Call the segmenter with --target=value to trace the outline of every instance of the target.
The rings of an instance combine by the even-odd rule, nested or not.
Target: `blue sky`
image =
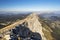
[[[56,11],[56,10],[60,11],[60,0],[0,0],[0,11]]]

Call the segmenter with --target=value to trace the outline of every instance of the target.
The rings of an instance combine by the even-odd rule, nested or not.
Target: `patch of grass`
[[[52,37],[51,33],[44,30],[43,31],[43,32],[45,36],[47,39],[48,40],[56,40]]]

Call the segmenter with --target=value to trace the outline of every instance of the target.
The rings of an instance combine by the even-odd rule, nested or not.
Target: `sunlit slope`
[[[36,32],[40,34],[42,38],[42,40],[54,40],[54,39],[51,34],[51,32],[54,32],[50,29],[52,28],[48,28],[50,27],[42,21],[44,20],[40,20],[39,22],[39,18],[40,19],[36,13],[33,13],[31,14],[24,19],[22,20],[17,21],[14,23],[10,25],[5,27],[5,28],[0,29],[0,33],[3,33],[8,31],[12,29],[21,24],[25,22],[26,23],[29,25],[25,26],[30,29],[32,32]]]
[[[18,25],[23,23],[24,21],[25,20],[21,20],[19,21],[18,21],[12,24],[1,29],[0,28],[0,33],[3,33],[7,31],[12,29],[13,28],[14,28]]]

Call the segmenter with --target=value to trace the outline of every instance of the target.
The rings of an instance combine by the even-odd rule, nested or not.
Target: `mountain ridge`
[[[52,31],[49,31],[50,29],[49,30],[43,27],[40,21],[39,21],[40,18],[38,16],[36,13],[33,13],[28,16],[24,19],[23,20],[20,20],[2,29],[0,29],[0,32],[4,33],[3,32],[8,31],[8,30],[12,30],[13,28],[16,28],[16,26],[21,25],[22,23],[25,23],[23,26],[25,25],[27,28],[29,28],[31,31],[35,33],[36,32],[40,34],[42,38],[42,40],[53,40],[53,38],[50,32],[52,32]],[[49,35],[50,38],[49,39],[47,35]],[[46,33],[49,33],[49,34]],[[4,31],[2,32],[2,31]],[[47,27],[47,26],[46,26]],[[48,28],[49,28],[49,27]],[[47,30],[47,31],[46,30]],[[47,31],[48,31],[48,32]],[[47,34],[47,35],[46,34]]]

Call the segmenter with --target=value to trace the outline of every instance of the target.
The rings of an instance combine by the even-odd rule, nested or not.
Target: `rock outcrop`
[[[42,38],[42,40],[46,40],[46,37],[45,39],[44,34],[42,30],[42,26],[40,22],[39,23],[39,18],[37,14],[35,13],[34,13],[30,15],[26,18],[26,21],[25,22],[29,25],[27,26],[32,32],[36,32],[40,34]]]

